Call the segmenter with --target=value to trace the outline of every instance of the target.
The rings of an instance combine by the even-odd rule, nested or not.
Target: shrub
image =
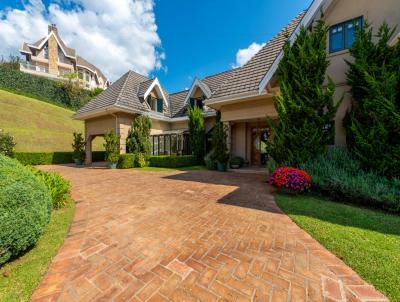
[[[90,98],[89,93],[91,92],[81,89],[79,96],[83,99],[71,99],[66,91],[59,87],[59,81],[52,80],[47,78],[24,73],[18,70],[12,70],[8,68],[0,67],[0,88],[6,90],[41,100],[73,109],[78,109]]]
[[[111,163],[117,163],[119,159],[120,152],[119,143],[119,136],[115,134],[114,130],[109,130],[104,136],[105,144],[104,142],[105,154],[105,160]]]
[[[376,207],[396,212],[400,212],[400,179],[389,179],[373,172],[366,172],[361,169],[361,164],[351,156],[351,155],[345,148],[335,147],[330,150],[327,155],[320,156],[306,163],[301,165],[301,168],[306,170],[311,176],[313,180],[313,188],[324,194],[338,201],[341,201]]]
[[[135,165],[140,168],[146,167],[148,163],[146,159],[146,157],[143,153],[139,153],[135,155]]]
[[[14,152],[14,148],[16,144],[14,141],[13,137],[9,134],[8,133],[4,133],[3,130],[0,129],[0,154],[7,155],[5,156],[13,157]]]
[[[311,188],[311,177],[305,171],[291,167],[286,166],[276,169],[272,174],[269,179],[269,184],[270,184],[280,189],[291,192],[300,193],[307,191]]]
[[[198,164],[198,162],[196,156],[192,155],[188,155],[178,156],[173,155],[169,156],[148,156],[149,166],[154,167],[174,168],[192,166]]]
[[[218,113],[217,118],[217,120],[212,133],[212,144],[213,150],[212,159],[216,161],[221,164],[226,164],[229,159],[229,156],[227,144],[227,133],[228,129],[227,128],[220,120],[220,113]]]
[[[82,133],[78,133],[74,132],[73,135],[73,141],[72,145],[73,151],[73,159],[76,160],[84,161],[85,159],[85,144],[84,140],[83,135]]]
[[[129,131],[127,141],[126,141],[128,152],[133,153],[138,153],[149,154],[151,149],[150,137],[151,125],[152,125],[151,120],[148,116],[140,116],[136,117]]]
[[[135,154],[129,153],[127,154],[122,154],[120,155],[117,167],[120,169],[126,169],[133,168],[135,165]]]
[[[70,185],[69,181],[65,180],[59,173],[55,172],[50,172],[44,171],[31,167],[31,171],[44,183],[48,190],[51,196],[53,208],[57,209],[61,208],[65,205],[68,200],[68,198],[70,191]]]
[[[188,125],[189,131],[189,138],[191,149],[199,162],[202,161],[205,153],[205,125],[203,113],[202,109],[198,107],[189,106],[188,113],[189,121]]]
[[[242,167],[244,163],[244,159],[242,157],[236,156],[230,159],[230,165],[233,166],[238,166],[240,168]]]
[[[27,165],[36,165],[57,164],[63,164],[72,163],[73,153],[71,152],[35,152],[31,153],[27,152],[14,152],[14,157],[19,160],[22,164]],[[105,155],[105,151],[93,151],[92,154],[92,161],[96,162],[97,161],[104,161]]]
[[[217,161],[215,160],[214,151],[212,150],[206,155],[204,159],[207,169],[212,170],[216,170],[217,168]]]
[[[50,219],[52,206],[50,194],[45,186],[32,172],[29,168],[23,166],[16,160],[0,155],[0,266],[11,258],[17,256],[36,243]]]

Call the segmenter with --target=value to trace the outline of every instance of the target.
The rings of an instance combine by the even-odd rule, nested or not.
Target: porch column
[[[92,163],[92,142],[95,137],[95,136],[90,135],[86,137],[85,144],[85,164],[87,165],[91,165]]]

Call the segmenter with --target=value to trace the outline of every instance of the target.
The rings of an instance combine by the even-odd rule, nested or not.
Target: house
[[[162,154],[175,153],[169,146],[179,144],[170,135],[184,134],[188,127],[187,106],[191,104],[203,108],[207,129],[211,131],[217,110],[221,113],[221,120],[229,127],[228,142],[231,154],[243,157],[252,165],[261,165],[266,163],[266,155],[263,147],[269,136],[269,131],[265,117],[278,118],[272,99],[279,91],[279,83],[276,77],[276,71],[283,54],[283,45],[288,38],[293,43],[302,25],[308,28],[316,19],[323,18],[329,26],[329,37],[327,41],[327,51],[330,64],[327,73],[333,80],[336,85],[335,99],[339,100],[344,95],[343,101],[338,110],[335,120],[336,135],[334,144],[343,146],[346,142],[345,131],[342,125],[343,118],[351,103],[351,98],[346,81],[347,60],[351,59],[348,50],[354,40],[355,26],[368,20],[375,30],[385,21],[392,27],[400,26],[400,2],[396,0],[373,1],[367,0],[314,0],[306,12],[302,12],[274,37],[248,62],[241,67],[218,74],[195,80],[189,90],[169,94],[157,79],[150,79],[131,71],[125,74],[107,90],[76,113],[75,118],[85,121],[85,130],[87,142],[87,162],[91,163],[91,140],[98,135],[102,135],[109,129],[114,129],[120,136],[121,153],[125,153],[125,142],[131,123],[138,114],[148,115],[153,120],[152,133],[153,152],[160,155],[160,144]],[[180,146],[178,151],[184,151],[184,147]],[[399,40],[395,38],[393,43]]]
[[[39,40],[34,43],[23,43],[20,53],[25,57],[25,62],[21,63],[20,68],[21,72],[29,73],[54,79],[61,79],[65,74],[78,73],[79,77],[82,81],[84,88],[91,89],[98,87],[104,89],[108,87],[108,81],[102,71],[82,57],[76,54],[76,50],[65,45],[58,33],[57,26],[53,24],[48,26],[48,35]]]

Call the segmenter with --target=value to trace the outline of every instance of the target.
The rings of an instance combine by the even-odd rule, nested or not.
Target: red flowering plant
[[[311,178],[306,171],[290,167],[285,166],[277,169],[273,172],[269,179],[269,184],[274,186],[281,190],[296,193],[301,193],[307,191],[311,188]]]

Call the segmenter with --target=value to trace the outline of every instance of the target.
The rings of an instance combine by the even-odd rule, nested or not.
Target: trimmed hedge
[[[52,201],[49,193],[45,185],[32,172],[29,168],[23,166],[17,161],[6,156],[0,155],[0,265],[17,256],[35,244],[43,232],[50,219],[52,207]]]
[[[117,166],[117,168],[122,169],[126,169],[133,168],[135,165],[135,154],[131,153],[127,153],[129,154],[124,154],[120,155],[119,160]]]
[[[41,152],[30,153],[28,152],[14,152],[14,157],[19,160],[22,164],[27,165],[34,165],[57,164],[62,164],[73,163],[73,152],[47,152],[49,153]],[[100,161],[104,161],[105,155],[105,151],[93,151],[92,154],[92,161],[95,162]]]
[[[164,156],[149,156],[148,158],[149,166],[153,167],[174,168],[192,166],[199,164],[195,156],[193,155],[187,155],[177,156],[173,155],[169,156],[168,155]]]
[[[66,92],[58,87],[56,81],[42,77],[24,73],[20,71],[3,68],[0,68],[0,88],[13,92],[19,93],[29,97],[32,97],[47,102],[59,104],[66,107],[72,108],[70,100]]]
[[[301,168],[305,170],[311,175],[313,188],[325,195],[339,201],[359,204],[396,212],[400,212],[400,179],[390,179],[373,172],[366,172],[361,169],[361,164],[356,160],[352,158],[350,154],[345,148],[335,147],[329,151],[327,155],[322,155],[300,166]]]

